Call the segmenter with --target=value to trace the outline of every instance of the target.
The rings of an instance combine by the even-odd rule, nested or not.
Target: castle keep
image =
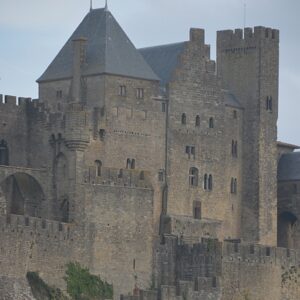
[[[38,271],[45,281],[62,288],[66,262],[77,261],[114,285],[115,298],[143,300],[230,299],[272,300],[299,299],[300,287],[297,281],[300,259],[300,232],[298,224],[300,216],[300,156],[299,147],[277,141],[279,50],[279,32],[275,29],[260,27],[221,31],[217,33],[217,62],[210,59],[210,46],[205,44],[204,29],[191,29],[188,41],[180,43],[136,49],[108,9],[104,8],[90,11],[39,79],[39,100],[0,95],[0,295],[6,295],[10,283],[24,278],[27,271]]]

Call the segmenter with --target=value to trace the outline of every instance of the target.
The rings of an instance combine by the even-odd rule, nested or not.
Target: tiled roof
[[[182,42],[180,43],[157,46],[146,48],[138,49],[143,56],[146,61],[151,67],[156,74],[160,77],[161,81],[161,85],[165,86],[171,79],[172,73],[176,67],[178,63],[179,56],[183,52],[186,42]]]
[[[300,180],[300,152],[293,152],[291,153],[283,154],[280,159],[278,167],[278,180],[281,181],[289,181]]]
[[[150,66],[146,63],[143,57],[135,47],[110,12],[105,9],[96,9],[89,12],[61,50],[38,81],[39,82],[63,79],[72,77],[72,72],[73,50],[72,40],[83,37],[87,39],[86,58],[86,64],[83,69],[83,75],[111,74],[151,80],[160,80],[152,70]]]

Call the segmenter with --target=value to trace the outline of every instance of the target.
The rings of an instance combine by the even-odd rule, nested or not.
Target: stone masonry
[[[0,96],[0,299],[33,299],[24,279],[27,271],[38,271],[44,280],[50,284],[65,289],[63,278],[66,264],[75,260],[114,285],[114,299],[168,300],[215,299],[299,300],[300,252],[300,164],[299,147],[277,141],[279,53],[279,30],[260,27],[221,31],[217,33],[217,62],[210,59],[210,46],[206,44],[204,30],[191,28],[188,41],[137,50],[109,11],[105,8],[90,11],[39,79],[39,99]]]

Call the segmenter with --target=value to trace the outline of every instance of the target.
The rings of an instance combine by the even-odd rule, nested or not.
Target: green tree
[[[113,299],[113,286],[104,281],[101,280],[100,276],[90,274],[89,269],[81,266],[79,263],[74,263],[72,262],[67,265],[65,280],[67,285],[67,291],[70,296],[75,300],[96,300]]]

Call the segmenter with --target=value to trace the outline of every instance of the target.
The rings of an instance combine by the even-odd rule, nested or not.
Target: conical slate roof
[[[69,78],[72,77],[73,49],[72,40],[83,37],[87,39],[86,58],[86,64],[83,70],[83,75],[111,74],[151,80],[160,80],[134,46],[113,16],[107,9],[94,9],[89,12],[67,42],[55,58],[41,77],[36,82],[50,81]]]

